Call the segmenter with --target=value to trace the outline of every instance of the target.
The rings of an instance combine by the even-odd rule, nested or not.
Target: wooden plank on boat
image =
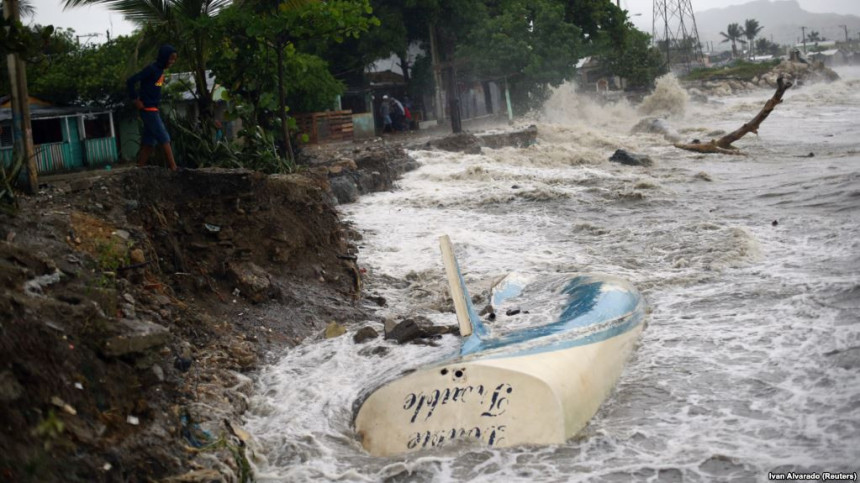
[[[442,235],[439,240],[451,297],[452,297],[460,329],[460,335],[464,337],[468,336],[472,334],[472,329],[470,317],[468,311],[465,291],[461,281],[457,262],[454,256],[453,246],[448,235]]]

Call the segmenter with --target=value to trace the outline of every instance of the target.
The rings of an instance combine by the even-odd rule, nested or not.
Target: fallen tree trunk
[[[734,154],[734,155],[743,154],[731,144],[740,139],[746,134],[751,132],[757,134],[759,126],[770,114],[777,105],[782,102],[782,98],[786,90],[794,85],[789,80],[787,83],[781,75],[777,80],[777,89],[774,95],[767,102],[760,112],[749,123],[745,123],[742,127],[722,137],[703,144],[696,142],[689,144],[677,143],[673,145],[678,148],[701,153]]]

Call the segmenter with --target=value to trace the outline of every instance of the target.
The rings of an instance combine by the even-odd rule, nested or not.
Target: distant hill
[[[721,43],[723,37],[718,33],[725,32],[729,23],[737,23],[743,26],[745,19],[755,19],[764,27],[759,35],[780,44],[793,44],[801,40],[801,26],[806,27],[807,34],[811,31],[818,31],[820,35],[828,40],[844,40],[845,36],[844,29],[839,25],[846,25],[850,36],[856,40],[860,29],[860,17],[853,15],[846,15],[808,12],[802,9],[796,0],[757,0],[741,5],[699,11],[695,11],[696,22],[702,45],[712,41],[715,50],[731,50],[730,43]],[[692,1],[695,10],[696,1]]]

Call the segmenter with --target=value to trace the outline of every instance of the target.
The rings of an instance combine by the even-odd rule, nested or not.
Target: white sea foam
[[[860,439],[860,333],[856,297],[860,290],[859,224],[860,160],[855,142],[860,123],[858,96],[855,77],[827,87],[806,86],[789,92],[758,133],[739,142],[747,157],[702,156],[674,149],[659,136],[627,134],[640,115],[623,104],[600,113],[570,90],[562,92],[540,121],[538,145],[525,149],[496,149],[477,155],[415,151],[422,168],[405,175],[397,191],[369,195],[341,209],[364,235],[360,264],[369,271],[368,289],[385,295],[389,305],[383,315],[420,314],[439,324],[453,324],[436,237],[450,234],[472,295],[485,296],[492,282],[512,270],[536,273],[605,272],[631,279],[643,292],[649,305],[649,322],[616,390],[581,435],[560,446],[496,449],[465,445],[391,458],[370,458],[359,446],[351,424],[353,401],[392,371],[419,365],[455,352],[459,342],[447,335],[439,348],[388,344],[388,356],[370,356],[348,336],[326,341],[309,341],[262,371],[247,425],[260,442],[258,468],[267,481],[527,481],[756,481],[775,469],[854,471]],[[766,99],[758,91],[714,105],[692,107],[686,119],[671,121],[688,136],[736,128],[756,114]],[[618,147],[649,154],[656,162],[651,169],[623,166],[606,161]],[[663,98],[684,104],[671,87]],[[847,100],[841,105],[821,100],[831,95]]]
[[[672,74],[667,74],[657,79],[654,91],[643,99],[643,101],[639,107],[639,112],[645,115],[665,115],[677,117],[683,117],[686,111],[687,105],[689,101],[689,96],[686,91],[682,88],[676,77]]]

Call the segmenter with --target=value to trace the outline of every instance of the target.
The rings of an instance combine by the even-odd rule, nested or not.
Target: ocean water
[[[545,109],[525,121],[538,123],[539,143],[526,149],[485,149],[481,156],[415,150],[411,154],[423,165],[400,180],[398,190],[363,197],[358,203],[342,207],[342,214],[364,235],[359,262],[369,273],[367,290],[386,297],[385,317],[422,315],[441,325],[457,323],[446,303],[447,294],[437,237],[450,235],[471,293],[484,294],[494,281],[512,271],[537,273],[602,272],[628,278],[643,292],[649,307],[647,326],[614,391],[582,433],[560,446],[491,449],[466,443],[392,458],[374,458],[363,452],[352,427],[353,406],[362,391],[379,383],[388,373],[434,361],[458,351],[459,340],[447,335],[436,347],[393,344],[380,340],[356,346],[350,334],[330,340],[311,340],[284,353],[276,363],[262,370],[246,424],[256,439],[254,464],[260,481],[474,481],[478,482],[659,481],[767,481],[769,471],[857,472],[860,465],[860,69],[842,69],[840,82],[792,88],[759,131],[736,143],[746,156],[699,155],[676,149],[657,134],[630,134],[631,127],[645,115],[662,115],[686,139],[707,139],[714,130],[732,131],[753,117],[773,93],[769,89],[693,105],[670,79],[645,106],[598,106],[577,95],[572,85],[559,87]],[[653,168],[629,167],[607,161],[618,147],[652,157]],[[386,356],[371,353],[378,345],[389,349]]]

